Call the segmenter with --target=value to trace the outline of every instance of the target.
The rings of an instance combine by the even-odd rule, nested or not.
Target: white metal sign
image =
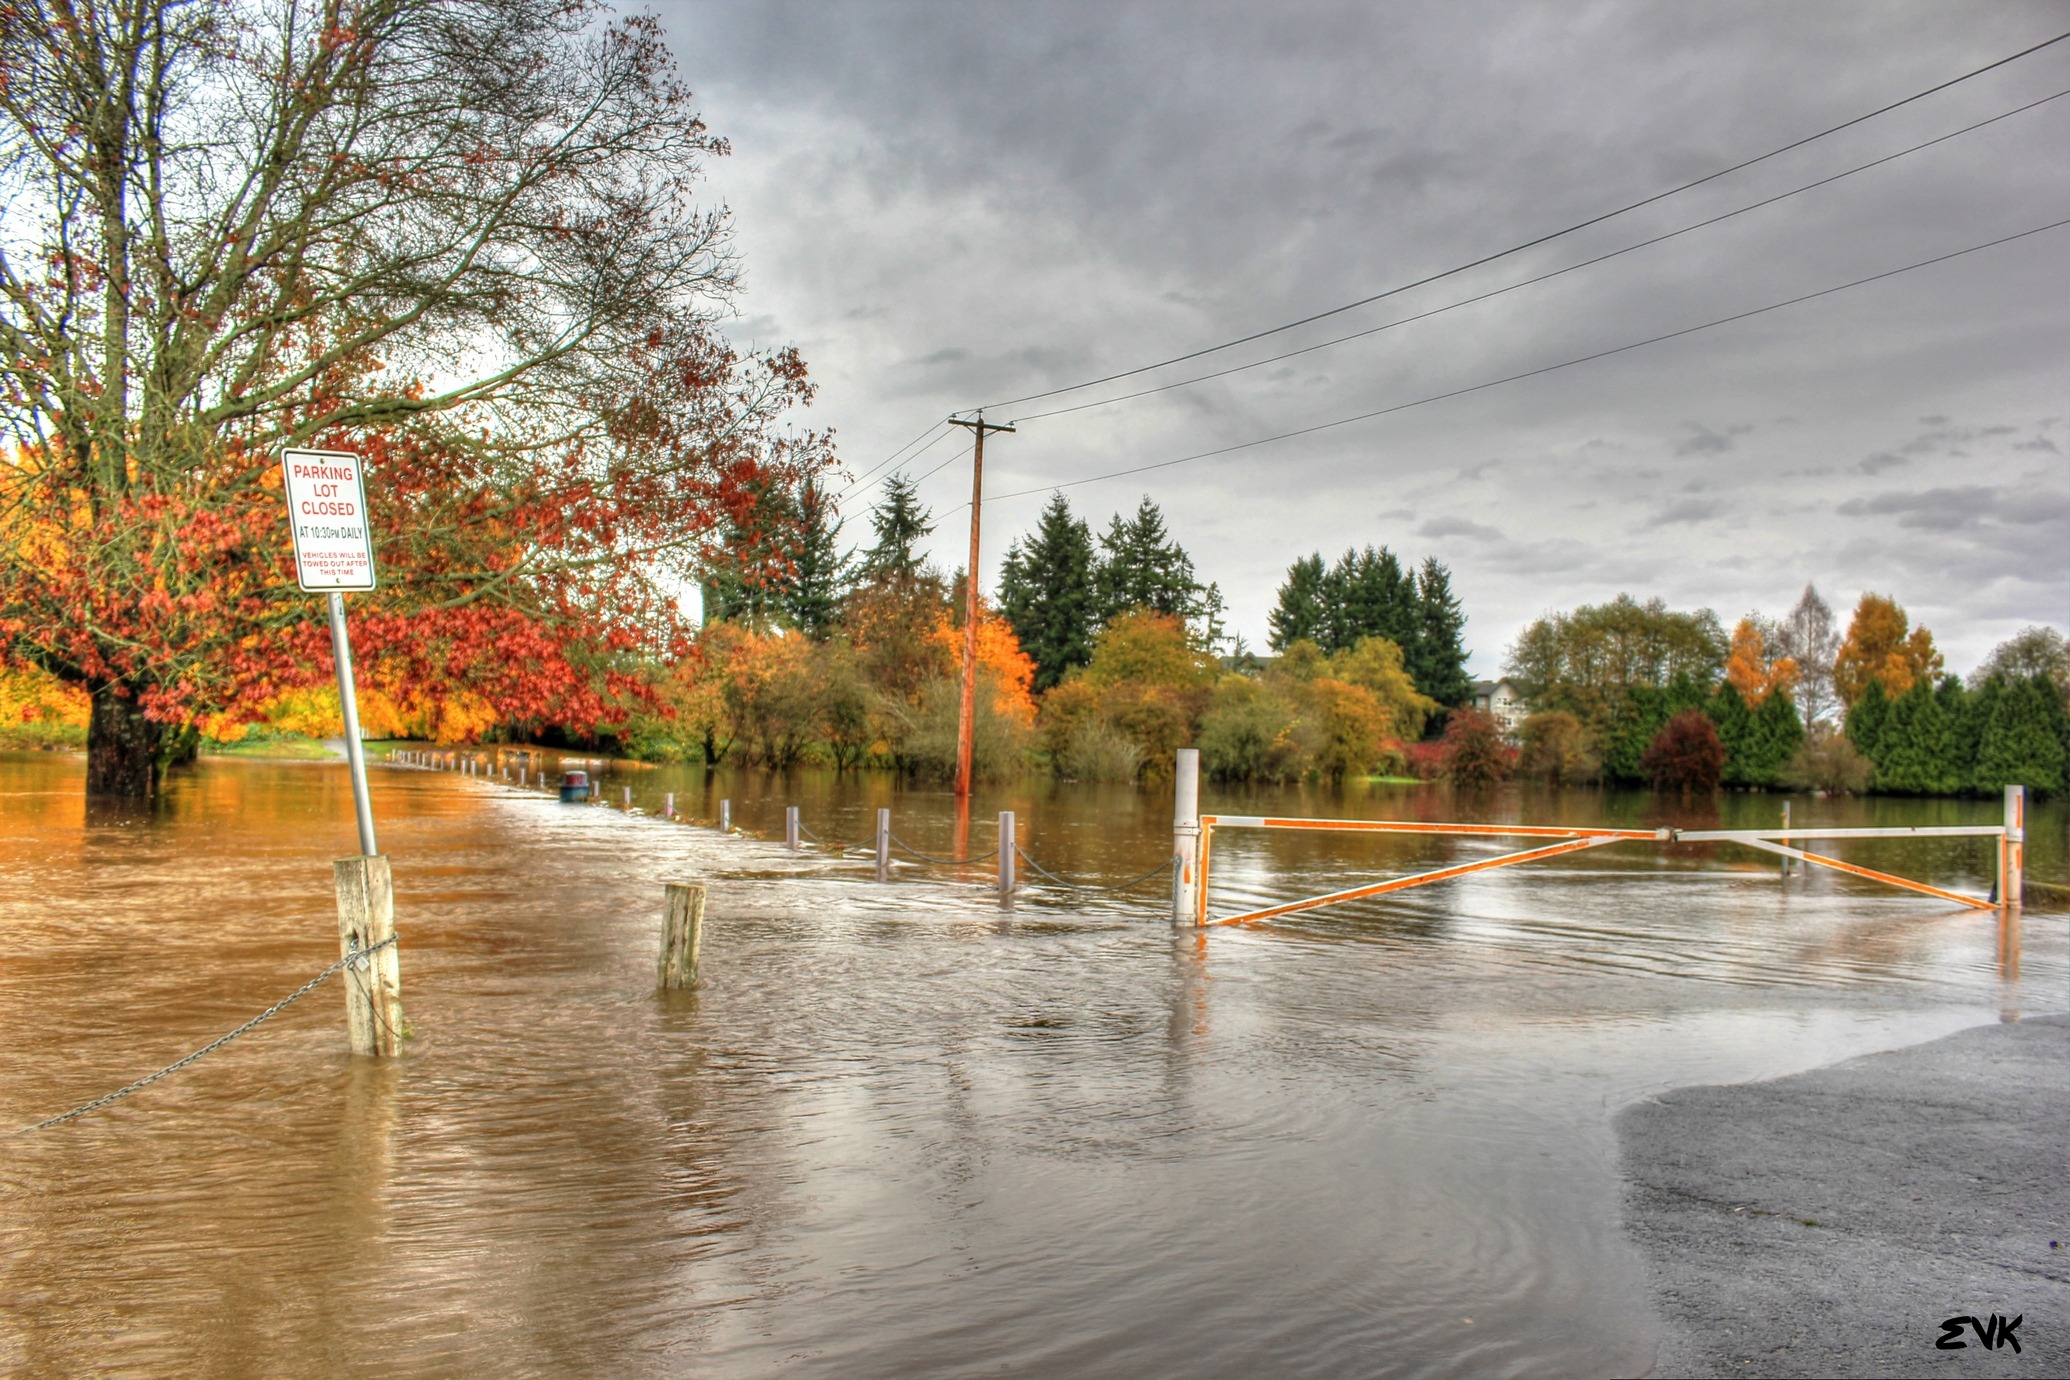
[[[306,591],[370,590],[376,587],[370,528],[367,515],[360,458],[354,453],[287,448],[282,453],[282,472],[293,538],[299,587]]]

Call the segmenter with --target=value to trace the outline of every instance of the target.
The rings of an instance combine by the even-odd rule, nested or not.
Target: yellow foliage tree
[[[1754,619],[1744,618],[1734,628],[1725,670],[1726,679],[1733,685],[1749,708],[1758,708],[1772,692],[1793,694],[1801,676],[1797,662],[1789,657],[1769,658],[1765,636]]]
[[[1927,628],[1910,629],[1907,614],[1892,598],[1866,592],[1859,602],[1834,665],[1834,685],[1843,703],[1851,707],[1872,680],[1880,681],[1891,699],[1901,697],[1918,679],[1934,677],[1944,665]]]

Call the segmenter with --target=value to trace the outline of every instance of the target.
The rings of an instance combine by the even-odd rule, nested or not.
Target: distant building
[[[1474,682],[1471,702],[1473,707],[1489,714],[1498,722],[1506,737],[1515,737],[1521,724],[1531,711],[1522,691],[1509,679]]]

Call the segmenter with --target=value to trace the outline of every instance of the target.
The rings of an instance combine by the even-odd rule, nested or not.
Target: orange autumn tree
[[[1843,703],[1851,707],[1872,681],[1880,681],[1888,698],[1899,698],[1920,678],[1930,679],[1942,669],[1942,659],[1927,628],[1910,629],[1907,613],[1890,597],[1865,592],[1857,606],[1844,641],[1836,657],[1833,672],[1835,688]]]
[[[598,0],[189,1],[183,4],[14,5],[0,24],[0,415],[14,444],[0,464],[0,660],[34,666],[89,694],[87,793],[143,797],[193,725],[317,682],[331,672],[319,601],[294,589],[274,465],[283,444],[358,450],[364,457],[382,590],[351,602],[368,688],[396,695],[454,687],[521,723],[596,724],[641,692],[639,663],[682,644],[674,601],[714,527],[771,468],[803,477],[824,458],[825,439],[781,433],[780,418],[811,394],[794,354],[736,355],[714,327],[739,287],[725,211],[695,197],[704,161],[727,152],[692,110],[654,17],[616,17]]]
[[[1793,658],[1771,656],[1767,637],[1753,618],[1743,618],[1734,628],[1724,676],[1734,687],[1749,708],[1758,708],[1770,694],[1778,692],[1793,696],[1800,677],[1798,664]]]

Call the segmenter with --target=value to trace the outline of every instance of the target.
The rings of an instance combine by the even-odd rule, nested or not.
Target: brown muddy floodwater
[[[1597,1375],[1646,1371],[1656,1331],[1621,1225],[1612,1113],[1663,1088],[1768,1077],[2067,1004],[2064,917],[2032,910],[2008,953],[1995,917],[1827,874],[1780,885],[1774,864],[1728,849],[1616,847],[1249,929],[1174,938],[1160,888],[1102,900],[1031,888],[1007,910],[980,883],[910,867],[881,884],[867,865],[448,774],[376,768],[373,802],[397,881],[409,1054],[385,1065],[348,1057],[335,984],[207,1059],[96,1116],[0,1142],[0,1368],[30,1373],[705,1375]],[[342,765],[207,761],[148,816],[86,811],[77,756],[0,755],[0,1125],[34,1122],[164,1065],[284,995],[337,956],[329,861],[354,847]],[[859,840],[880,803],[916,849],[953,845],[948,799],[882,782],[629,771],[604,777],[606,796],[710,818],[725,794],[748,829],[778,832],[787,801],[822,838]],[[1169,799],[1156,793],[1032,786],[979,799],[977,818],[1016,808],[1028,852],[1058,872],[1120,881],[1169,855]],[[1501,848],[1456,840],[1218,834],[1216,912]],[[1209,796],[1225,811],[1651,824],[1675,813],[1651,798],[1589,792],[1455,801],[1436,787]],[[664,880],[712,881],[703,989],[670,1000],[653,989]],[[1995,803],[1796,800],[1797,823],[1995,823]],[[1861,845],[1860,860],[1979,893],[1990,884],[1981,842]],[[2032,876],[2065,882],[2063,809],[2033,812]],[[1726,824],[1772,823],[1777,797],[1725,796]]]

